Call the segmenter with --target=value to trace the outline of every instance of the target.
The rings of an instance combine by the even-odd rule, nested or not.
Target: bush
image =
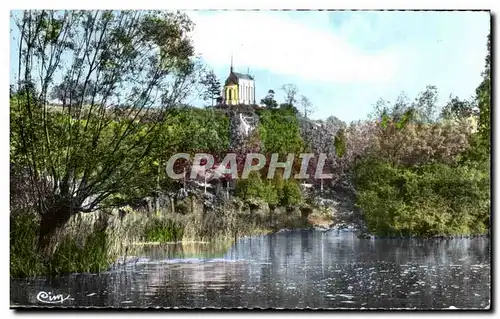
[[[93,233],[86,239],[84,243],[79,243],[75,239],[68,237],[63,238],[60,244],[50,259],[43,258],[37,249],[38,231],[40,219],[38,215],[29,212],[11,214],[10,225],[10,276],[15,278],[22,277],[32,277],[40,275],[53,275],[65,273],[84,272],[97,272],[107,269],[112,262],[108,255],[107,236],[104,231],[98,231]]]
[[[10,221],[10,276],[15,278],[20,277],[31,277],[37,275],[46,273],[46,268],[42,261],[41,257],[36,250],[37,236],[37,230],[40,221],[38,215],[30,212],[20,212],[22,213],[11,214]]]
[[[469,148],[469,139],[472,132],[471,125],[465,120],[455,123],[414,124],[410,123],[398,128],[399,123],[389,122],[386,127],[380,127],[378,134],[377,154],[385,158],[390,159],[393,163],[401,165],[420,165],[430,163],[442,163],[450,165],[456,162],[460,155]]]
[[[278,204],[286,206],[296,205],[302,202],[302,194],[299,186],[296,181],[291,179],[283,180],[281,172],[277,172],[273,180],[262,180],[259,173],[255,172],[251,172],[247,180],[239,180],[237,184],[236,191],[236,195],[244,199],[248,199],[253,198],[260,199],[270,204]]]
[[[159,242],[176,242],[182,240],[184,232],[184,228],[178,223],[172,220],[168,219],[164,219],[154,218],[148,224],[145,231],[145,237],[146,241]]]
[[[248,199],[253,198],[260,199],[270,204],[275,204],[279,203],[277,190],[271,181],[267,180],[263,181],[258,172],[251,172],[247,179],[238,180],[236,187],[236,195],[244,199]]]
[[[300,188],[296,181],[290,179],[285,181],[283,185],[282,196],[280,199],[280,202],[282,205],[289,206],[300,204],[302,201],[302,197]]]
[[[291,109],[274,109],[270,110],[264,110],[260,112],[258,132],[265,152],[269,154],[274,153],[284,154],[293,153],[300,153],[303,148],[303,141],[300,133],[300,129],[296,114]]]
[[[357,205],[363,210],[366,223],[370,231],[379,235],[417,235],[421,236],[444,235],[461,235],[482,234],[486,232],[489,226],[490,201],[489,190],[490,185],[489,174],[483,170],[467,166],[454,166],[442,164],[431,164],[408,167],[396,166],[380,159],[368,158],[357,165],[355,172],[355,181],[357,188]]]
[[[49,273],[57,274],[62,273],[87,272],[95,273],[101,271],[106,270],[113,261],[108,258],[108,247],[107,234],[103,231],[96,231],[87,238],[83,246],[71,238],[66,238],[58,247],[55,253],[49,263],[48,268]]]

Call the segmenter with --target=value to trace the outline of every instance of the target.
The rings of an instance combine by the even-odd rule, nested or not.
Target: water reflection
[[[285,308],[416,308],[420,309],[457,307],[462,308],[486,308],[490,303],[490,243],[488,239],[418,240],[374,240],[358,239],[350,233],[303,231],[291,231],[273,235],[242,239],[220,256],[207,247],[203,249],[207,254],[190,254],[172,255],[163,248],[149,248],[139,251],[140,258],[100,274],[74,274],[60,277],[25,280],[11,280],[11,305],[42,305],[35,297],[41,290],[57,294],[71,295],[62,305],[75,306],[119,307],[188,307],[231,308],[235,307],[264,308],[276,307]]]

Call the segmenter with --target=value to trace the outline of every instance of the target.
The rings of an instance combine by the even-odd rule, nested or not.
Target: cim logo
[[[41,291],[36,295],[37,300],[43,303],[47,303],[51,304],[62,303],[66,300],[70,298],[68,294],[65,298],[63,294],[59,294],[55,295],[51,293],[53,292],[47,292]]]

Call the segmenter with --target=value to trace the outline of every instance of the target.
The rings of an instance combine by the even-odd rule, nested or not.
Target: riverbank
[[[153,255],[155,250],[160,251],[168,258],[220,258],[237,240],[300,230],[314,230],[320,232],[352,232],[353,236],[361,240],[411,240],[440,241],[481,238],[489,238],[489,234],[483,234],[452,236],[436,235],[428,237],[416,236],[379,236],[361,232],[357,225],[342,223],[339,219],[335,220],[325,212],[302,207],[302,211],[310,213],[306,216],[295,214],[296,221],[289,217],[271,227],[261,224],[248,225],[248,219],[237,216],[233,221],[238,229],[228,229],[233,231],[232,235],[227,230],[212,231],[215,236],[211,238],[201,237],[202,229],[196,235],[188,230],[192,223],[203,225],[193,217],[189,222],[178,219],[174,221],[174,216],[167,214],[152,214],[132,210],[125,214],[119,210],[103,214],[99,213],[78,215],[70,220],[64,231],[60,232],[54,252],[50,259],[44,258],[36,248],[38,220],[35,214],[21,214],[11,220],[11,278],[32,277],[70,273],[95,273],[107,270],[113,266],[133,259],[145,251]],[[162,234],[157,241],[149,241],[154,234]],[[190,237],[175,238],[176,232]],[[275,208],[274,212],[287,211],[282,208]],[[288,209],[292,214],[296,210]],[[179,230],[172,230],[177,226]],[[155,232],[150,231],[156,227]]]
[[[146,198],[138,204],[123,206],[119,208],[79,214],[72,216],[65,226],[54,235],[50,256],[42,256],[37,249],[38,231],[40,220],[39,216],[28,211],[11,213],[11,277],[29,277],[67,273],[99,272],[107,269],[121,257],[132,256],[138,246],[163,246],[167,243],[180,243],[185,246],[194,243],[216,243],[220,246],[230,246],[240,238],[269,234],[297,229],[313,229],[321,231],[351,230],[356,237],[369,240],[378,239],[413,239],[422,238],[445,239],[482,237],[488,235],[482,234],[464,235],[434,234],[430,236],[398,235],[381,236],[375,233],[371,234],[364,224],[364,219],[360,211],[355,208],[353,195],[343,188],[336,193],[310,194],[299,204],[287,206],[278,206],[270,204],[261,199],[233,197],[225,198],[194,190],[160,194],[155,198]]]
[[[13,213],[10,220],[11,228],[11,277],[29,277],[78,272],[97,272],[105,270],[120,257],[130,255],[136,246],[157,245],[168,243],[206,243],[222,245],[228,247],[241,237],[269,234],[287,228],[331,227],[333,212],[329,207],[313,206],[305,204],[286,207],[275,207],[259,200],[244,200],[235,197],[220,201],[215,197],[197,192],[181,195],[181,192],[174,194],[164,194],[155,200],[161,204],[159,211],[151,209],[151,199],[145,199],[141,205],[120,207],[116,209],[76,214],[53,236],[49,256],[42,255],[37,248],[38,232],[40,217],[29,211]]]
[[[358,235],[358,238],[365,239],[396,239],[400,240],[411,239],[415,239],[438,240],[442,240],[461,239],[465,239],[486,238],[490,238],[490,234],[482,234],[460,235],[435,235],[427,237],[423,236],[380,236],[375,235],[366,233]]]

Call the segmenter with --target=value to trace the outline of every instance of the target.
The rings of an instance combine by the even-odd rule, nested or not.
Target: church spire
[[[233,54],[231,54],[231,62],[230,71],[232,74],[233,70]]]

